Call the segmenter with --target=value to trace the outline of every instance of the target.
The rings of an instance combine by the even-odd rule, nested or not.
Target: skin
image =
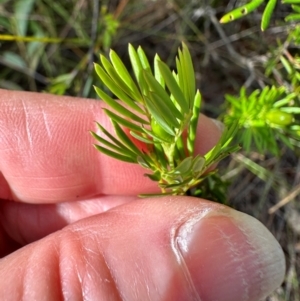
[[[139,166],[120,162],[105,156],[95,150],[92,146],[94,142],[88,131],[95,130],[95,119],[109,129],[110,125],[101,108],[102,102],[77,98],[52,96],[45,94],[0,90],[0,255],[0,300],[200,300],[205,301],[260,300],[279,286],[283,279],[285,270],[284,256],[278,243],[265,227],[253,218],[222,205],[190,197],[168,197],[148,199],[138,199],[135,194],[157,191],[156,185],[143,175],[144,171]],[[196,152],[203,154],[213,147],[220,136],[220,130],[210,118],[200,116]]]

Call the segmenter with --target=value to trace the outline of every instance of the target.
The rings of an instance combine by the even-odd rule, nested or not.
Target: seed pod
[[[269,111],[266,115],[266,118],[269,123],[275,124],[281,126],[287,126],[291,124],[294,120],[294,116],[291,114],[277,109]]]
[[[158,124],[154,118],[152,118],[151,123],[151,127],[154,134],[156,136],[162,140],[166,142],[172,142],[174,140],[174,136],[173,136],[167,132]]]

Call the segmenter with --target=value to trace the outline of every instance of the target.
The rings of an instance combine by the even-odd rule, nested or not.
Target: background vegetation
[[[268,30],[261,32],[260,23],[263,7],[253,13],[232,23],[220,24],[218,20],[228,11],[235,7],[235,1],[215,0],[109,0],[12,0],[0,0],[0,88],[44,92],[96,98],[92,83],[101,86],[94,73],[92,63],[98,60],[99,53],[107,54],[110,46],[128,63],[127,46],[129,42],[136,46],[141,45],[151,60],[157,52],[163,60],[173,63],[176,51],[183,40],[188,45],[194,60],[198,88],[200,88],[204,101],[203,112],[209,116],[216,118],[225,113],[225,94],[238,95],[243,85],[249,94],[256,89],[261,89],[266,85],[289,85],[299,94],[297,76],[300,66],[300,62],[296,55],[300,47],[288,38],[290,31],[297,29],[293,23],[285,23],[284,18],[291,13],[291,9],[278,3]],[[274,156],[270,152],[262,153],[255,150],[234,154],[219,166],[221,177],[209,180],[210,189],[207,194],[216,191],[212,198],[227,196],[223,201],[235,208],[254,216],[265,224],[280,242],[285,252],[287,264],[287,274],[284,284],[273,295],[268,297],[269,301],[285,300],[300,301],[299,279],[300,273],[300,207],[299,203],[300,177],[299,147],[293,151],[283,144],[279,144],[279,156]],[[290,74],[281,58],[283,55],[289,63],[293,62]]]

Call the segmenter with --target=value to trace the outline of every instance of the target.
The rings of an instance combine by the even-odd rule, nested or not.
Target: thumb
[[[4,300],[77,300],[81,298],[87,300],[197,300],[208,301],[212,300],[229,301],[235,300],[256,301],[265,297],[281,284],[284,276],[285,266],[283,253],[278,243],[265,227],[254,218],[224,206],[206,201],[188,197],[163,197],[151,199],[137,200],[95,216],[84,219],[19,250],[0,261],[0,294]]]

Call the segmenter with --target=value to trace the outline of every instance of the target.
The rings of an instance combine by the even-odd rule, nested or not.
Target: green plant
[[[93,71],[93,55],[109,48],[118,30],[120,22],[117,18],[107,7],[108,1],[101,1],[101,7],[99,1],[84,2],[75,0],[61,1],[39,0],[18,0],[12,1],[0,0],[0,39],[1,43],[0,62],[1,66],[0,79],[0,87],[18,90],[43,91],[59,95],[65,94],[88,97],[97,97],[91,85],[96,80]]]
[[[95,145],[96,149],[105,154],[122,161],[136,163],[148,170],[147,176],[152,180],[157,182],[163,194],[174,194],[181,195],[186,193],[190,188],[199,185],[210,173],[210,167],[240,147],[229,145],[237,130],[237,122],[233,122],[231,126],[225,130],[217,145],[203,156],[193,154],[201,102],[201,94],[195,87],[195,79],[193,66],[190,54],[186,45],[182,43],[182,49],[179,49],[176,61],[177,72],[173,71],[156,55],[154,59],[154,70],[152,70],[144,52],[140,46],[136,51],[133,46],[129,44],[129,55],[135,78],[133,79],[119,57],[114,51],[110,50],[110,61],[102,55],[100,57],[101,65],[95,64],[96,73],[104,84],[121,102],[117,101],[112,98],[100,88],[95,87],[97,93],[111,109],[103,109],[111,121],[115,130],[116,138],[101,125],[97,124],[102,134],[91,133],[100,144]]]
[[[239,119],[239,129],[237,137],[242,144],[244,149],[248,152],[256,148],[261,153],[265,153],[270,152],[276,155],[280,155],[280,148],[277,141],[279,140],[292,149],[300,138],[300,124],[295,118],[295,114],[300,114],[300,108],[294,105],[295,103],[296,93],[287,93],[285,87],[266,86],[263,90],[257,89],[248,96],[244,87],[241,88],[239,96],[225,95],[227,103],[226,105],[227,109],[223,119],[225,124],[229,125]]]
[[[247,15],[252,12],[260,6],[266,1],[264,0],[253,0],[227,13],[221,18],[220,23],[227,23],[243,17]],[[263,31],[267,29],[269,25],[272,14],[277,4],[277,0],[268,0],[263,12],[261,22],[261,30]],[[300,0],[282,0],[282,4],[290,4],[295,13],[289,14],[285,19],[285,21],[296,21],[300,20]]]
[[[300,110],[300,95],[299,91],[300,73],[300,61],[297,52],[294,56],[290,53],[289,48],[298,47],[300,42],[300,25],[291,28],[285,42],[277,41],[277,47],[271,50],[267,57],[265,64],[265,73],[269,80],[273,80],[273,85],[266,85],[263,89],[258,89],[247,95],[245,87],[241,87],[239,96],[231,95],[225,95],[226,102],[224,106],[225,110],[222,119],[227,126],[239,119],[239,130],[237,135],[238,141],[248,153],[253,150],[257,150],[262,154],[271,153],[276,156],[280,155],[281,146],[279,141],[291,149],[295,149],[295,145],[299,147],[300,133],[300,122],[299,118]]]

